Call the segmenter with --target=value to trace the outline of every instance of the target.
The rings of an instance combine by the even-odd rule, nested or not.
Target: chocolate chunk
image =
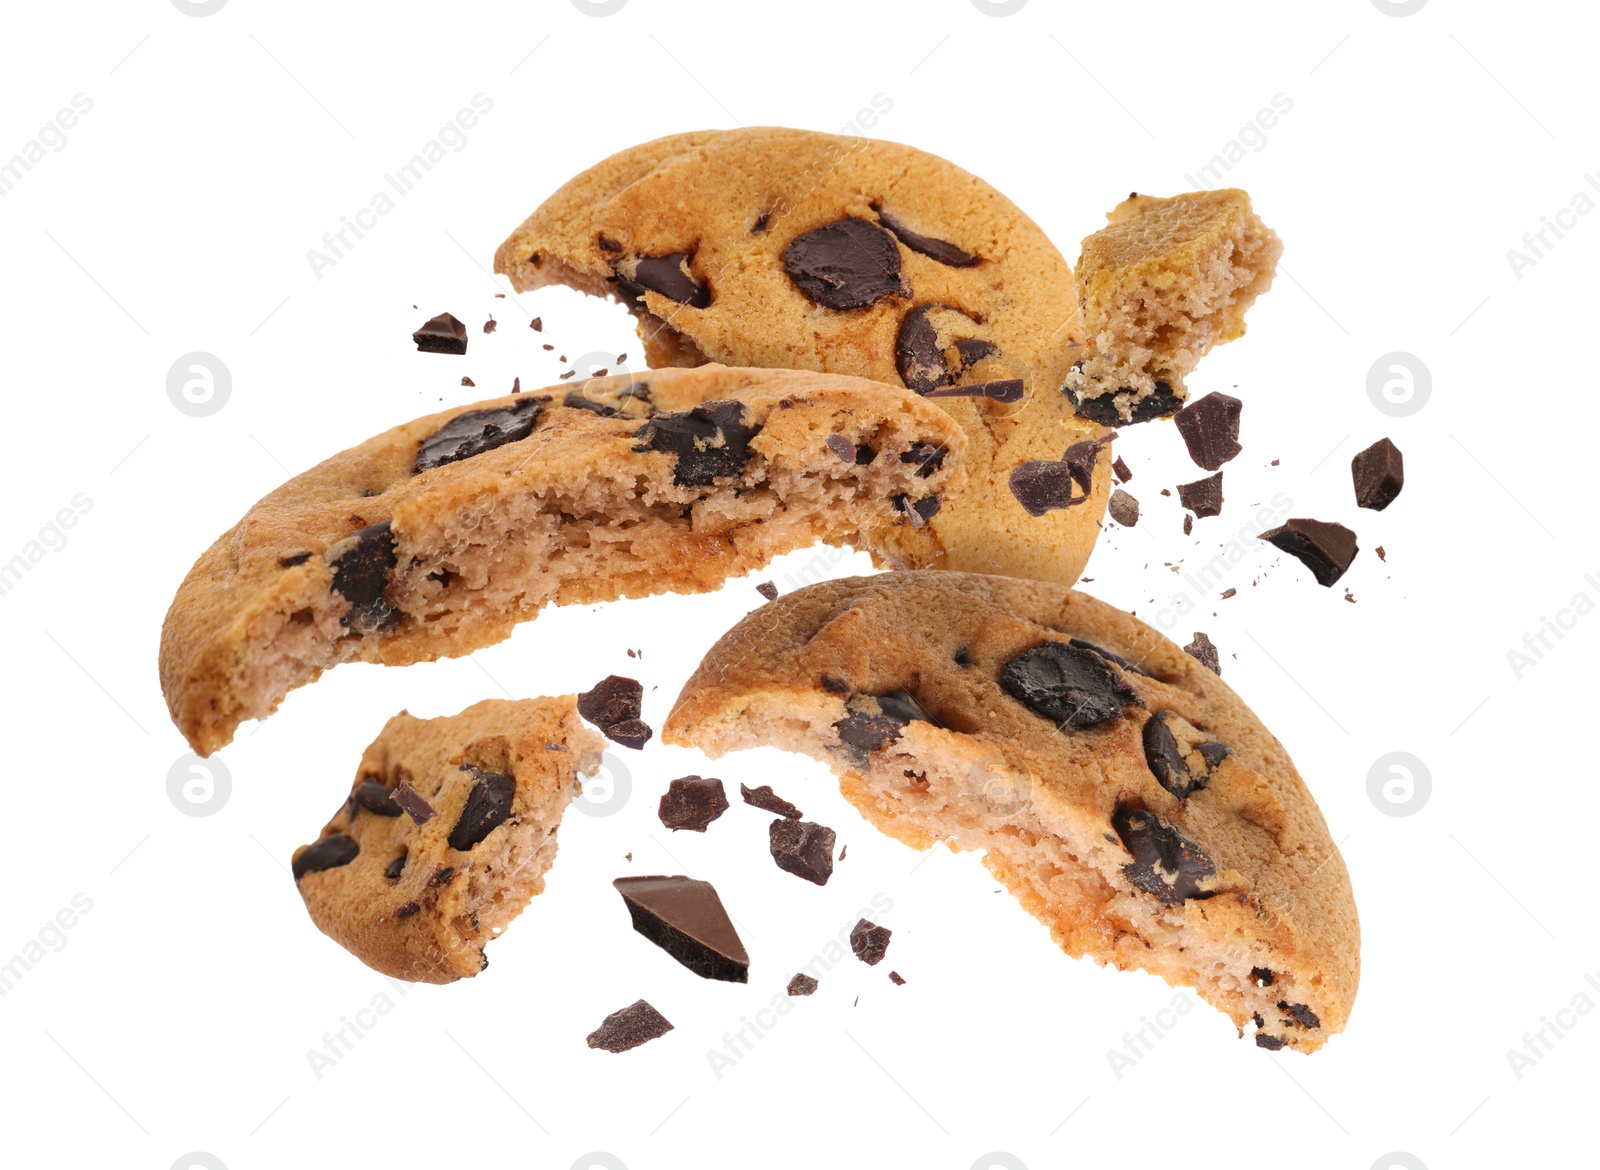
[[[901,274],[901,257],[893,236],[876,224],[854,217],[847,217],[797,236],[782,252],[785,271],[801,292],[813,301],[831,309],[846,310],[867,307],[888,296],[910,296],[910,289]]]
[[[1112,466],[1116,480],[1120,483],[1125,483],[1131,480],[1132,476],[1131,470],[1127,466],[1122,457],[1119,456],[1114,459]]]
[[[393,791],[392,795],[397,806],[408,814],[417,825],[422,825],[437,815],[430,803],[416,791],[408,778],[402,778]]]
[[[1079,638],[1069,638],[1069,645],[1076,648],[1090,651],[1125,670],[1145,676],[1150,678],[1149,672],[1128,659],[1098,645]]]
[[[947,452],[946,448],[925,442],[917,442],[899,457],[899,462],[920,465],[916,475],[922,478],[930,477],[941,468]]]
[[[863,707],[854,708],[842,719],[833,724],[843,744],[854,749],[864,758],[866,753],[880,750],[899,739],[902,727],[913,720],[927,722],[939,727],[938,722],[920,706],[908,692],[896,691],[876,696],[879,710],[875,712]]]
[[[1109,501],[1108,510],[1112,518],[1119,524],[1126,527],[1133,527],[1137,525],[1140,513],[1138,500],[1120,488],[1112,491]]]
[[[1268,1035],[1258,1030],[1254,1035],[1255,1046],[1271,1051],[1276,1051],[1282,1049],[1286,1043],[1284,1039]]]
[[[952,657],[954,662],[958,665],[965,667],[970,665],[970,648],[965,644],[957,648]]]
[[[1342,524],[1294,517],[1283,525],[1259,534],[1258,539],[1266,541],[1302,561],[1312,572],[1319,584],[1329,588],[1343,575],[1359,551],[1355,534]]]
[[[1238,590],[1234,587],[1229,587],[1220,594],[1220,598],[1226,600],[1236,596]]]
[[[978,322],[963,311],[947,303],[931,302],[917,306],[906,315],[897,334],[896,345],[896,368],[905,385],[919,394],[927,395],[946,387],[953,387],[959,377],[983,358],[999,353],[998,347],[988,340],[970,336],[952,338],[957,358],[953,364],[940,341],[940,331],[930,316],[936,312],[952,314],[976,329]],[[1021,379],[1005,379],[978,385],[989,388],[980,390],[978,386],[947,391],[944,396],[982,396],[1005,402],[1019,401],[1023,393],[1022,387],[1013,384]]]
[[[292,861],[292,876],[297,881],[307,874],[343,866],[351,862],[359,854],[359,847],[356,841],[343,834],[334,834],[324,837],[301,851]]]
[[[1110,442],[1110,436],[1101,439],[1080,441],[1068,447],[1059,461],[1030,460],[1022,462],[1009,474],[1009,485],[1012,493],[1024,510],[1036,517],[1052,510],[1080,505],[1092,495],[1094,469],[1101,452]]]
[[[740,788],[742,797],[747,804],[767,812],[774,813],[789,819],[798,820],[804,815],[796,806],[776,795],[770,785],[764,785],[753,789],[741,783]]]
[[[470,850],[480,843],[497,827],[506,821],[510,815],[515,791],[515,781],[510,775],[484,771],[463,763],[462,769],[470,772],[475,780],[458,820],[448,838],[450,847],[459,851]]]
[[[1220,764],[1230,753],[1230,749],[1221,743],[1213,742],[1203,742],[1195,745],[1195,751],[1201,755],[1208,771],[1213,774]]]
[[[1206,471],[1215,471],[1238,455],[1243,448],[1237,441],[1242,402],[1238,399],[1219,392],[1213,392],[1186,405],[1174,415],[1174,422],[1182,437],[1194,462]]]
[[[1182,402],[1165,382],[1157,381],[1151,393],[1131,403],[1129,420],[1122,418],[1115,401],[1115,391],[1081,399],[1068,387],[1063,387],[1063,392],[1072,404],[1079,416],[1103,426],[1116,427],[1146,422],[1172,414],[1182,406]]]
[[[1380,545],[1381,546],[1376,546],[1375,551],[1379,557],[1380,561],[1386,561],[1386,553],[1384,547]]]
[[[392,790],[377,780],[368,779],[359,784],[352,794],[354,803],[367,811],[383,817],[398,817],[403,811],[395,799]]]
[[[386,520],[363,528],[329,550],[332,567],[332,588],[350,602],[351,608],[341,619],[342,625],[362,634],[393,626],[399,622],[401,613],[388,602],[386,594],[390,574],[396,565],[395,539],[391,531],[391,522]]]
[[[408,854],[403,853],[394,859],[385,867],[384,876],[390,882],[396,882],[404,871],[408,858]]]
[[[663,413],[654,417],[634,434],[642,442],[634,447],[635,452],[658,451],[678,456],[673,481],[680,486],[708,486],[718,478],[740,475],[749,457],[749,444],[760,429],[741,402],[727,400],[706,403],[684,412]]]
[[[851,930],[849,937],[852,952],[860,960],[870,966],[875,965],[884,958],[888,948],[892,932],[887,928],[862,918]]]
[[[1271,986],[1274,982],[1274,974],[1270,969],[1259,967],[1253,967],[1250,974],[1253,982],[1259,987]],[[1258,1015],[1258,1026],[1261,1024]]]
[[[1187,536],[1192,534],[1194,516],[1186,512],[1183,518],[1182,529],[1183,533]]]
[[[465,412],[455,417],[420,442],[412,467],[413,474],[476,456],[509,443],[526,438],[533,432],[540,416],[541,406],[535,399],[523,399],[511,405]]]
[[[1118,805],[1111,822],[1121,842],[1135,860],[1121,868],[1129,883],[1168,905],[1177,905],[1188,899],[1202,899],[1215,895],[1217,882],[1215,866],[1199,845],[1153,815],[1141,809]]]
[[[538,317],[534,317],[530,322],[530,329],[537,331],[543,331],[542,318]]]
[[[475,383],[469,376],[463,376],[460,384],[464,387],[475,387]]]
[[[485,334],[490,334],[495,332],[497,328],[497,321],[491,316],[482,327]]]
[[[658,814],[663,826],[675,831],[689,830],[703,833],[711,822],[720,817],[730,807],[720,779],[692,775],[671,781],[668,790],[659,801]]]
[[[891,970],[888,977],[892,982],[898,986],[905,986],[906,980],[897,971]]]
[[[1356,499],[1359,507],[1382,511],[1401,493],[1404,481],[1403,456],[1387,436],[1356,455],[1351,464]]]
[[[1192,642],[1182,649],[1215,674],[1220,676],[1220,657],[1216,647],[1204,632],[1196,631]]]
[[[749,229],[751,234],[762,234],[767,231],[772,213],[770,209],[762,211],[751,225]]]
[[[960,359],[962,370],[970,368],[984,358],[1000,353],[999,347],[994,343],[986,339],[974,337],[961,337],[954,339],[953,343]],[[1011,379],[994,385],[1007,385]]]
[[[648,724],[639,719],[620,721],[603,729],[608,738],[613,741],[636,750],[641,750],[653,735],[653,731]]]
[[[772,857],[780,869],[818,885],[826,885],[833,869],[833,850],[836,839],[834,830],[812,822],[779,818],[769,824],[769,846]]]
[[[873,203],[872,208],[877,214],[880,223],[908,248],[947,266],[959,268],[969,267],[978,263],[979,258],[949,242],[915,232],[893,217],[879,205]]]
[[[1007,692],[1041,717],[1079,729],[1092,727],[1118,717],[1126,705],[1143,705],[1137,694],[1126,685],[1119,673],[1097,653],[1053,641],[1046,641],[1011,658],[1001,673],[1000,683]]]
[[[610,238],[603,233],[597,233],[597,246],[603,251],[614,253],[620,253],[623,249],[622,244]]]
[[[439,888],[448,884],[453,877],[456,871],[454,867],[440,867],[429,880],[428,885],[432,888]]]
[[[1286,1014],[1293,1023],[1303,1028],[1314,1029],[1320,1027],[1320,1020],[1316,1013],[1305,1004],[1291,1004],[1284,1001],[1279,1001],[1277,1007]]]
[[[652,291],[678,303],[694,308],[706,308],[712,302],[710,289],[696,280],[687,269],[693,254],[679,252],[660,256],[644,256],[637,258],[632,278],[619,277],[619,283],[626,289],[635,288]],[[633,294],[635,301],[642,292]]]
[[[790,981],[786,989],[789,997],[810,996],[817,990],[819,983],[817,979],[805,973],[797,973]]]
[[[613,885],[625,900],[635,929],[692,972],[706,979],[744,983],[748,981],[749,956],[712,884],[680,875],[626,877],[615,879]]]
[[[848,683],[823,673],[820,677],[820,683],[824,689],[832,693],[838,693],[845,694],[850,692],[851,688]]]
[[[1142,735],[1143,747],[1148,767],[1162,787],[1182,801],[1206,786],[1213,777],[1215,769],[1228,754],[1228,749],[1220,743],[1197,744],[1194,750],[1199,753],[1205,766],[1203,771],[1192,770],[1172,730],[1170,721],[1179,717],[1172,711],[1161,711],[1154,714],[1145,724]]]
[[[416,902],[412,901],[407,903],[399,908],[395,913],[395,918],[403,920],[413,916],[420,911],[420,905]]]
[[[848,463],[855,463],[858,455],[858,449],[856,445],[842,435],[832,433],[825,441],[826,447],[842,461]]]
[[[468,334],[464,324],[447,312],[432,318],[426,322],[412,335],[418,351],[461,355],[467,352]]]
[[[914,529],[921,529],[940,509],[940,501],[938,495],[931,495],[912,502],[906,494],[899,494],[893,497],[893,506],[899,511],[905,513]]]
[[[756,591],[768,601],[775,601],[779,595],[777,587],[770,580],[756,585]]]
[[[1177,485],[1180,502],[1198,518],[1203,518],[1217,515],[1221,512],[1223,503],[1222,482],[1223,473],[1219,471],[1214,475],[1190,483]]]
[[[926,391],[923,396],[936,398],[949,397],[980,397],[1002,403],[1013,403],[1021,401],[1025,395],[1025,382],[1021,379],[1002,379],[966,385],[953,386]],[[958,341],[956,346],[961,347],[964,342]]]
[[[567,391],[563,399],[563,405],[569,408],[585,410],[603,417],[614,417],[618,412],[614,407],[591,400],[576,391]],[[605,372],[600,370],[595,376],[600,376]]]
[[[641,714],[643,687],[637,680],[611,674],[590,690],[579,695],[576,704],[580,715],[603,731],[614,724],[638,718]]]
[[[277,560],[280,568],[296,567],[306,562],[313,554],[309,551],[303,551],[281,557]]]
[[[674,1026],[643,998],[634,1003],[607,1016],[599,1027],[586,1038],[587,1047],[618,1053],[630,1050],[672,1031]]]

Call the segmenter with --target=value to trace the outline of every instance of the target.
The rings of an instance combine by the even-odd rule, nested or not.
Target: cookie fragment
[[[892,932],[887,928],[861,918],[850,931],[849,940],[852,952],[859,960],[870,966],[877,965],[885,956],[889,945]]]
[[[1283,525],[1259,534],[1258,539],[1266,541],[1297,558],[1310,569],[1319,584],[1329,588],[1340,579],[1359,551],[1355,533],[1341,524],[1302,518],[1292,518]]]
[[[833,849],[837,838],[834,830],[812,822],[779,818],[769,824],[769,848],[773,858],[780,869],[818,885],[825,885],[833,872]]]
[[[800,820],[803,815],[796,806],[776,795],[770,785],[764,785],[753,789],[741,783],[740,788],[741,796],[746,803],[761,810],[793,820]]]
[[[525,398],[507,407],[499,407],[465,412],[451,420],[419,444],[412,470],[414,474],[476,456],[532,434],[541,415],[541,404],[534,399]]]
[[[1134,527],[1139,523],[1140,507],[1136,498],[1122,489],[1118,488],[1113,490],[1109,500],[1108,511],[1114,521],[1125,527]]]
[[[1217,675],[1221,675],[1219,651],[1204,632],[1196,631],[1192,642],[1182,648],[1188,654]]]
[[[1210,898],[1216,893],[1216,873],[1214,864],[1197,843],[1145,810],[1119,804],[1112,818],[1113,827],[1122,844],[1135,859],[1121,870],[1131,884],[1168,905],[1177,905],[1186,900]]]
[[[293,856],[291,869],[293,878],[297,881],[307,874],[345,866],[355,859],[359,852],[359,844],[347,835],[336,833],[323,837],[311,845],[303,848]]]
[[[740,475],[749,459],[749,443],[759,431],[759,426],[751,422],[748,409],[737,400],[707,402],[684,412],[667,412],[652,417],[634,436],[642,441],[634,447],[635,452],[656,451],[674,455],[678,458],[673,481],[681,486],[709,486],[719,478]]]
[[[468,332],[464,324],[447,312],[429,319],[412,335],[418,351],[460,355],[467,353]]]
[[[749,956],[712,883],[680,875],[623,877],[612,882],[629,909],[634,929],[694,973],[708,979],[743,983],[748,981]]]
[[[1096,652],[1047,640],[1009,660],[1000,675],[1001,687],[1036,714],[1058,724],[1082,730],[1118,717],[1126,705],[1143,705],[1137,694],[1126,685],[1117,671]]]
[[[817,990],[820,981],[804,972],[795,974],[786,987],[787,994],[791,997],[809,996]]]
[[[639,750],[651,737],[652,729],[640,719],[643,688],[637,680],[611,674],[590,690],[578,696],[577,705],[580,716],[599,727],[609,739]]]
[[[587,1047],[617,1053],[630,1050],[672,1031],[674,1026],[642,997],[634,1003],[607,1016],[599,1027],[586,1038]]]
[[[1351,466],[1356,498],[1359,507],[1380,511],[1386,509],[1401,492],[1404,483],[1403,454],[1386,436],[1353,457]]]
[[[863,309],[888,296],[908,297],[911,290],[901,274],[901,257],[895,239],[881,226],[856,217],[846,217],[796,236],[782,252],[783,267],[797,288],[813,302],[835,310]]]
[[[1185,406],[1175,414],[1174,421],[1194,462],[1206,471],[1216,471],[1243,451],[1237,440],[1242,403],[1239,399],[1214,391]]]
[[[659,801],[658,814],[662,824],[673,831],[689,830],[703,833],[711,822],[720,817],[729,807],[721,779],[690,775],[670,782],[668,790]]]
[[[1222,481],[1223,473],[1219,471],[1214,475],[1190,483],[1178,485],[1179,501],[1199,519],[1220,514],[1223,503]]]

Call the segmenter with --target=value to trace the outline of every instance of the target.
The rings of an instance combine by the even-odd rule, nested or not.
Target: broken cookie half
[[[1085,239],[1075,272],[1086,345],[1061,388],[1081,417],[1110,427],[1173,415],[1187,399],[1186,377],[1211,348],[1244,335],[1246,310],[1271,284],[1283,245],[1252,209],[1248,193],[1235,188],[1159,198],[1135,193],[1108,214],[1109,225]]]
[[[556,832],[566,807],[581,789],[581,776],[597,771],[604,741],[580,722],[572,695],[556,698],[483,701],[453,716],[422,720],[403,712],[391,719],[364,753],[349,796],[315,842],[295,851],[291,868],[295,883],[316,926],[369,966],[395,979],[440,984],[475,975],[488,965],[484,949],[541,891],[557,849]]]
[[[1063,587],[969,574],[909,572],[821,583],[795,591],[750,614],[717,643],[685,686],[664,728],[664,742],[698,748],[709,755],[766,745],[801,752],[830,764],[846,797],[879,828],[914,848],[981,849],[986,865],[1069,954],[1159,975],[1175,986],[1191,986],[1265,1047],[1313,1051],[1345,1026],[1359,980],[1359,926],[1347,872],[1315,802],[1281,746],[1223,681],[1170,641],[1124,612]]]
[[[350,660],[399,665],[461,655],[501,640],[548,604],[588,603],[667,592],[704,592],[781,554],[819,542],[864,548],[893,568],[937,563],[944,548],[928,522],[962,480],[963,433],[950,415],[906,390],[853,377],[713,366],[600,379],[496,399],[419,418],[328,459],[267,495],[200,557],[178,590],[161,632],[160,678],[173,722],[202,756],[228,744],[242,720],[267,718],[289,691]]]

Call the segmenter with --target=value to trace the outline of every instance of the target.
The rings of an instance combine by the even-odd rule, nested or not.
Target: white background
[[[568,3],[233,3],[198,19],[161,0],[8,9],[0,159],[19,149],[80,92],[94,107],[0,202],[9,423],[0,560],[10,559],[80,492],[93,505],[0,601],[6,670],[8,889],[0,904],[0,962],[45,933],[53,948],[0,998],[0,1162],[11,1165],[264,1168],[453,1164],[562,1167],[597,1149],[629,1167],[1110,1164],[1501,1167],[1590,1141],[1600,1013],[1586,1015],[1518,1078],[1506,1055],[1600,977],[1594,894],[1594,662],[1600,618],[1586,614],[1517,678],[1506,654],[1581,593],[1600,601],[1594,521],[1593,283],[1600,215],[1583,218],[1518,277],[1506,252],[1571,201],[1597,167],[1589,6],[1434,3],[1398,18],[1363,0],[1313,4],[1030,4],[1000,19],[963,0],[780,4],[635,0],[599,19]],[[758,602],[757,580],[791,589],[816,549],[711,594],[552,612],[475,657],[400,670],[343,666],[220,753],[232,794],[211,816],[183,815],[166,786],[186,747],[167,720],[156,677],[157,630],[173,590],[206,544],[291,472],[443,402],[552,382],[581,353],[641,351],[623,309],[558,289],[501,301],[488,270],[496,244],[559,183],[617,149],[670,132],[743,123],[839,130],[881,93],[893,106],[869,132],[944,155],[1009,193],[1071,257],[1127,191],[1174,192],[1279,93],[1293,105],[1228,174],[1287,243],[1275,289],[1252,310],[1249,337],[1208,357],[1192,386],[1242,397],[1244,453],[1226,468],[1227,510],[1185,538],[1167,486],[1200,476],[1168,424],[1134,428],[1120,443],[1145,520],[1101,539],[1086,588],[1187,640],[1203,628],[1223,650],[1224,675],[1293,753],[1348,861],[1363,925],[1363,983],[1348,1030],[1314,1056],[1259,1051],[1200,1003],[1120,1078],[1106,1055],[1177,994],[1155,979],[1067,959],[970,855],[917,855],[865,826],[818,765],[765,752],[710,763],[659,744],[626,756],[634,794],[617,816],[568,815],[547,890],[497,944],[482,978],[401,993],[312,928],[285,868],[343,797],[362,749],[394,710],[444,715],[486,696],[572,692],[614,671],[642,678],[654,726],[713,638]],[[631,931],[611,877],[685,871],[716,882],[755,957],[748,987],[699,981]],[[738,804],[703,836],[665,832],[653,811],[668,779],[692,772],[775,786],[850,848],[826,889],[781,874],[766,856],[765,816]],[[1278,491],[1302,514],[1350,524],[1364,547],[1338,589],[1260,545],[1228,577],[1235,599],[1184,581]],[[750,1018],[877,893],[892,899],[888,962],[842,964],[718,1079],[706,1055]],[[494,102],[466,141],[319,280],[306,256],[478,92]],[[1408,486],[1385,514],[1354,508],[1348,459],[1386,433],[1405,451]],[[232,396],[209,418],[181,414],[165,393],[168,368],[191,350],[216,354],[232,372]],[[643,995],[677,1024],[668,1037],[620,1057],[583,1046],[601,1017]],[[1397,350],[1431,371],[1432,397],[1407,418],[1380,413],[1367,394],[1368,369]],[[1368,769],[1395,750],[1425,762],[1432,795],[1407,818],[1368,797]],[[306,1053],[381,994],[393,1004],[341,1062],[315,1076]],[[474,329],[465,359],[416,354],[409,331],[446,308]],[[79,893],[93,904],[59,935],[45,927]]]

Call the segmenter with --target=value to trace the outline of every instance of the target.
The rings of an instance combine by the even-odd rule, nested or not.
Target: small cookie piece
[[[1084,240],[1075,273],[1087,345],[1062,387],[1080,416],[1111,427],[1173,414],[1187,399],[1185,378],[1212,347],[1243,335],[1245,310],[1270,287],[1283,245],[1252,210],[1247,192],[1228,188],[1159,198],[1135,193],[1107,214],[1108,226]]]
[[[915,848],[982,849],[986,866],[1071,954],[1157,974],[1176,986],[1191,986],[1243,1028],[1259,1013],[1268,1036],[1300,1051],[1312,1051],[1345,1026],[1359,979],[1359,928],[1348,875],[1320,812],[1283,748],[1219,677],[1149,626],[1088,596],[1054,585],[956,573],[906,572],[809,585],[751,613],[716,644],[684,688],[663,728],[663,741],[716,755],[762,745],[799,751],[832,765],[844,796],[880,829]],[[873,700],[897,713],[869,750],[844,738],[846,720]]]
[[[395,979],[445,984],[477,973],[488,965],[484,950],[540,891],[557,849],[556,831],[566,807],[581,788],[579,777],[597,769],[604,741],[580,722],[572,695],[556,698],[482,701],[453,716],[423,720],[403,712],[390,720],[363,755],[349,798],[324,828],[318,841],[294,852],[292,871],[298,889],[316,926],[369,966]],[[394,793],[409,788],[435,812],[420,822],[402,814]]]
[[[958,421],[968,437],[969,487],[943,496],[938,514],[924,517],[947,552],[934,566],[1072,582],[1093,548],[1108,495],[1109,468],[1100,469],[1083,507],[1028,516],[1006,490],[1011,471],[1027,460],[1052,460],[1072,442],[1101,436],[1102,428],[1077,416],[1057,391],[1082,350],[1077,291],[1065,259],[1040,228],[998,190],[943,159],[894,142],[779,128],[690,132],[634,146],[598,163],[554,192],[498,247],[494,266],[519,292],[556,284],[619,300],[636,316],[650,366],[692,366],[708,361],[850,373],[905,387],[934,399]]]
[[[665,592],[707,592],[785,552],[819,542],[862,547],[891,567],[938,563],[944,550],[932,528],[914,523],[962,480],[963,435],[949,415],[907,391],[862,379],[794,371],[712,367],[600,379],[501,398],[420,418],[335,456],[270,493],[202,555],[177,592],[161,632],[161,682],[173,720],[197,753],[209,754],[229,742],[241,720],[266,718],[290,690],[349,660],[401,665],[460,655],[501,640],[548,604],[588,603]],[[826,444],[836,434],[871,456],[843,463]],[[641,744],[649,732],[641,725],[615,737]]]

